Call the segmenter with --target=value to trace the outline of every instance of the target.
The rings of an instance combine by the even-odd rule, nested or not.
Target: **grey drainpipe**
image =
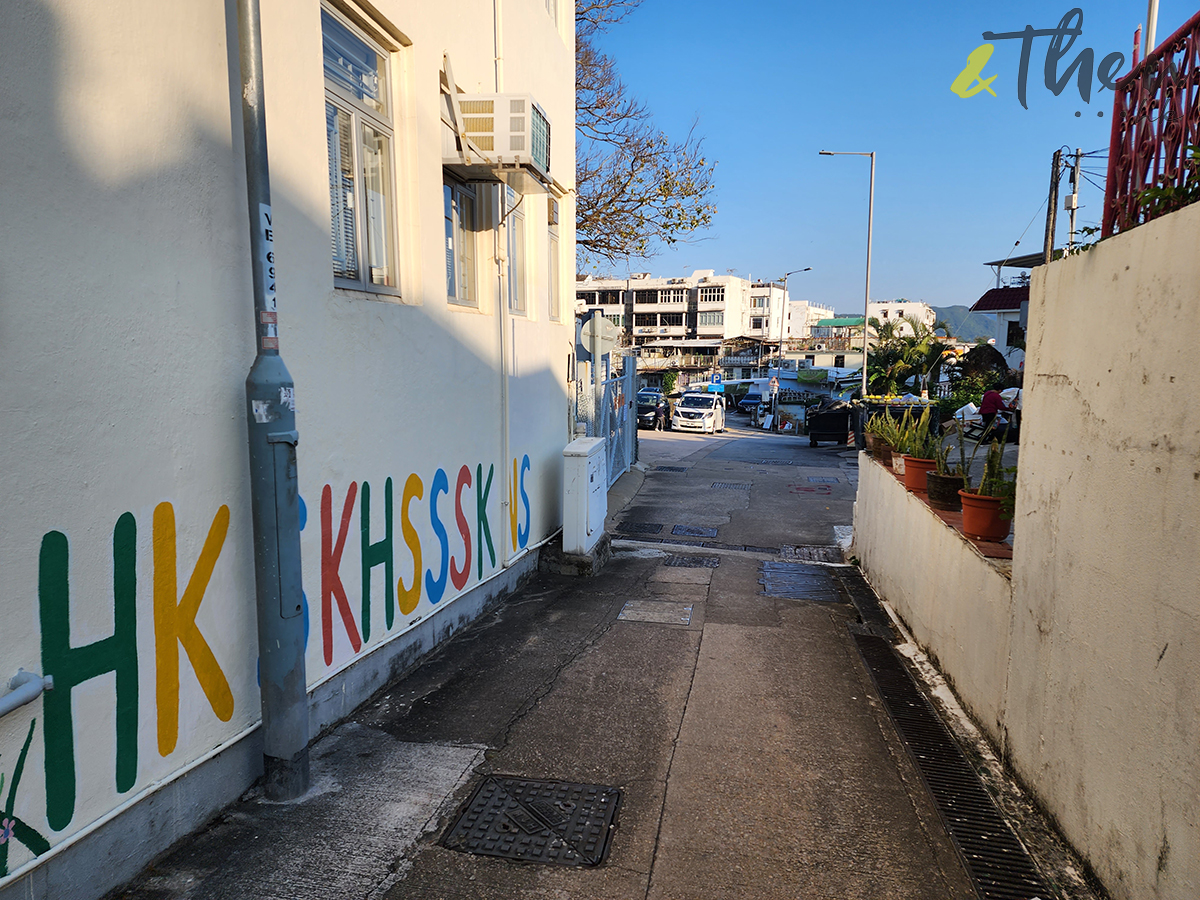
[[[246,379],[252,513],[255,560],[260,687],[262,716],[265,793],[272,800],[292,799],[306,793],[309,784],[308,721],[301,567],[294,383],[279,353],[271,202],[265,122],[259,0],[237,0],[244,138],[252,257],[256,358]]]

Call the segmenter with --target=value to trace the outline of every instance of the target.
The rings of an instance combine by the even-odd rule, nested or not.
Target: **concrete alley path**
[[[617,555],[594,580],[540,575],[518,596],[444,647],[418,670],[381,694],[313,748],[314,790],[299,802],[271,805],[253,794],[145,874],[124,898],[504,898],[704,900],[714,898],[945,900],[975,896],[941,823],[880,702],[847,626],[860,618],[851,594],[864,588],[856,569],[831,566],[817,570],[811,599],[788,599],[764,594],[764,565],[832,553],[840,527],[849,527],[856,479],[855,456],[844,447],[809,448],[805,439],[763,435],[735,426],[722,436],[641,433],[645,483],[629,505],[611,519]],[[555,867],[458,852],[439,844],[460,806],[487,774],[613,786],[623,794],[607,862],[595,868]]]

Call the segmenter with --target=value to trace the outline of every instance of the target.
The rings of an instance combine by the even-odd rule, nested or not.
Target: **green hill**
[[[947,307],[932,307],[937,319],[947,322],[954,336],[965,341],[972,341],[979,337],[990,338],[994,336],[995,324],[994,317],[970,312],[969,307],[962,305],[956,305]]]

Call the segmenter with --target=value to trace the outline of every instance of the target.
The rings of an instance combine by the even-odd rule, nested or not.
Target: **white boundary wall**
[[[1116,900],[1193,900],[1200,892],[1200,610],[1200,368],[1196,364],[1194,327],[1200,281],[1200,204],[1101,243],[1085,253],[1033,270],[1011,596],[1004,578],[876,465],[862,462],[856,520],[856,549],[871,579],[938,661],[964,703]]]

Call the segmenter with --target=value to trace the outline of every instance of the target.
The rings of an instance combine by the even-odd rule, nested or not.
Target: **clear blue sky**
[[[1026,111],[1016,98],[1020,40],[999,41],[983,72],[996,92],[962,99],[949,89],[984,33],[1055,27],[1073,3],[1056,6],[1042,2],[816,3],[773,0],[644,0],[641,7],[600,41],[634,94],[646,102],[667,134],[683,135],[694,119],[717,166],[717,217],[702,239],[633,263],[628,269],[672,277],[699,267],[769,279],[811,265],[814,271],[791,277],[790,294],[850,312],[862,307],[869,170],[866,157],[819,157],[818,150],[877,151],[871,299],[920,298],[936,306],[974,303],[995,277],[983,262],[1006,257],[1024,230],[1018,254],[1042,248],[1051,154],[1061,146],[1108,152],[1113,94],[1094,78],[1090,105],[1082,102],[1074,77],[1057,98],[1045,87],[1043,70],[1049,38],[1035,39],[1029,67]],[[1146,2],[1083,2],[1083,32],[1059,66],[1062,72],[1085,46],[1095,49],[1095,67],[1112,50],[1126,54],[1120,75],[1130,68],[1134,29],[1146,20]],[[1157,36],[1162,41],[1196,11],[1197,0],[1161,0]],[[1098,225],[1103,193],[1083,180],[1079,224]],[[1102,185],[1105,159],[1084,162]],[[1058,247],[1066,240],[1066,216],[1060,202]]]

